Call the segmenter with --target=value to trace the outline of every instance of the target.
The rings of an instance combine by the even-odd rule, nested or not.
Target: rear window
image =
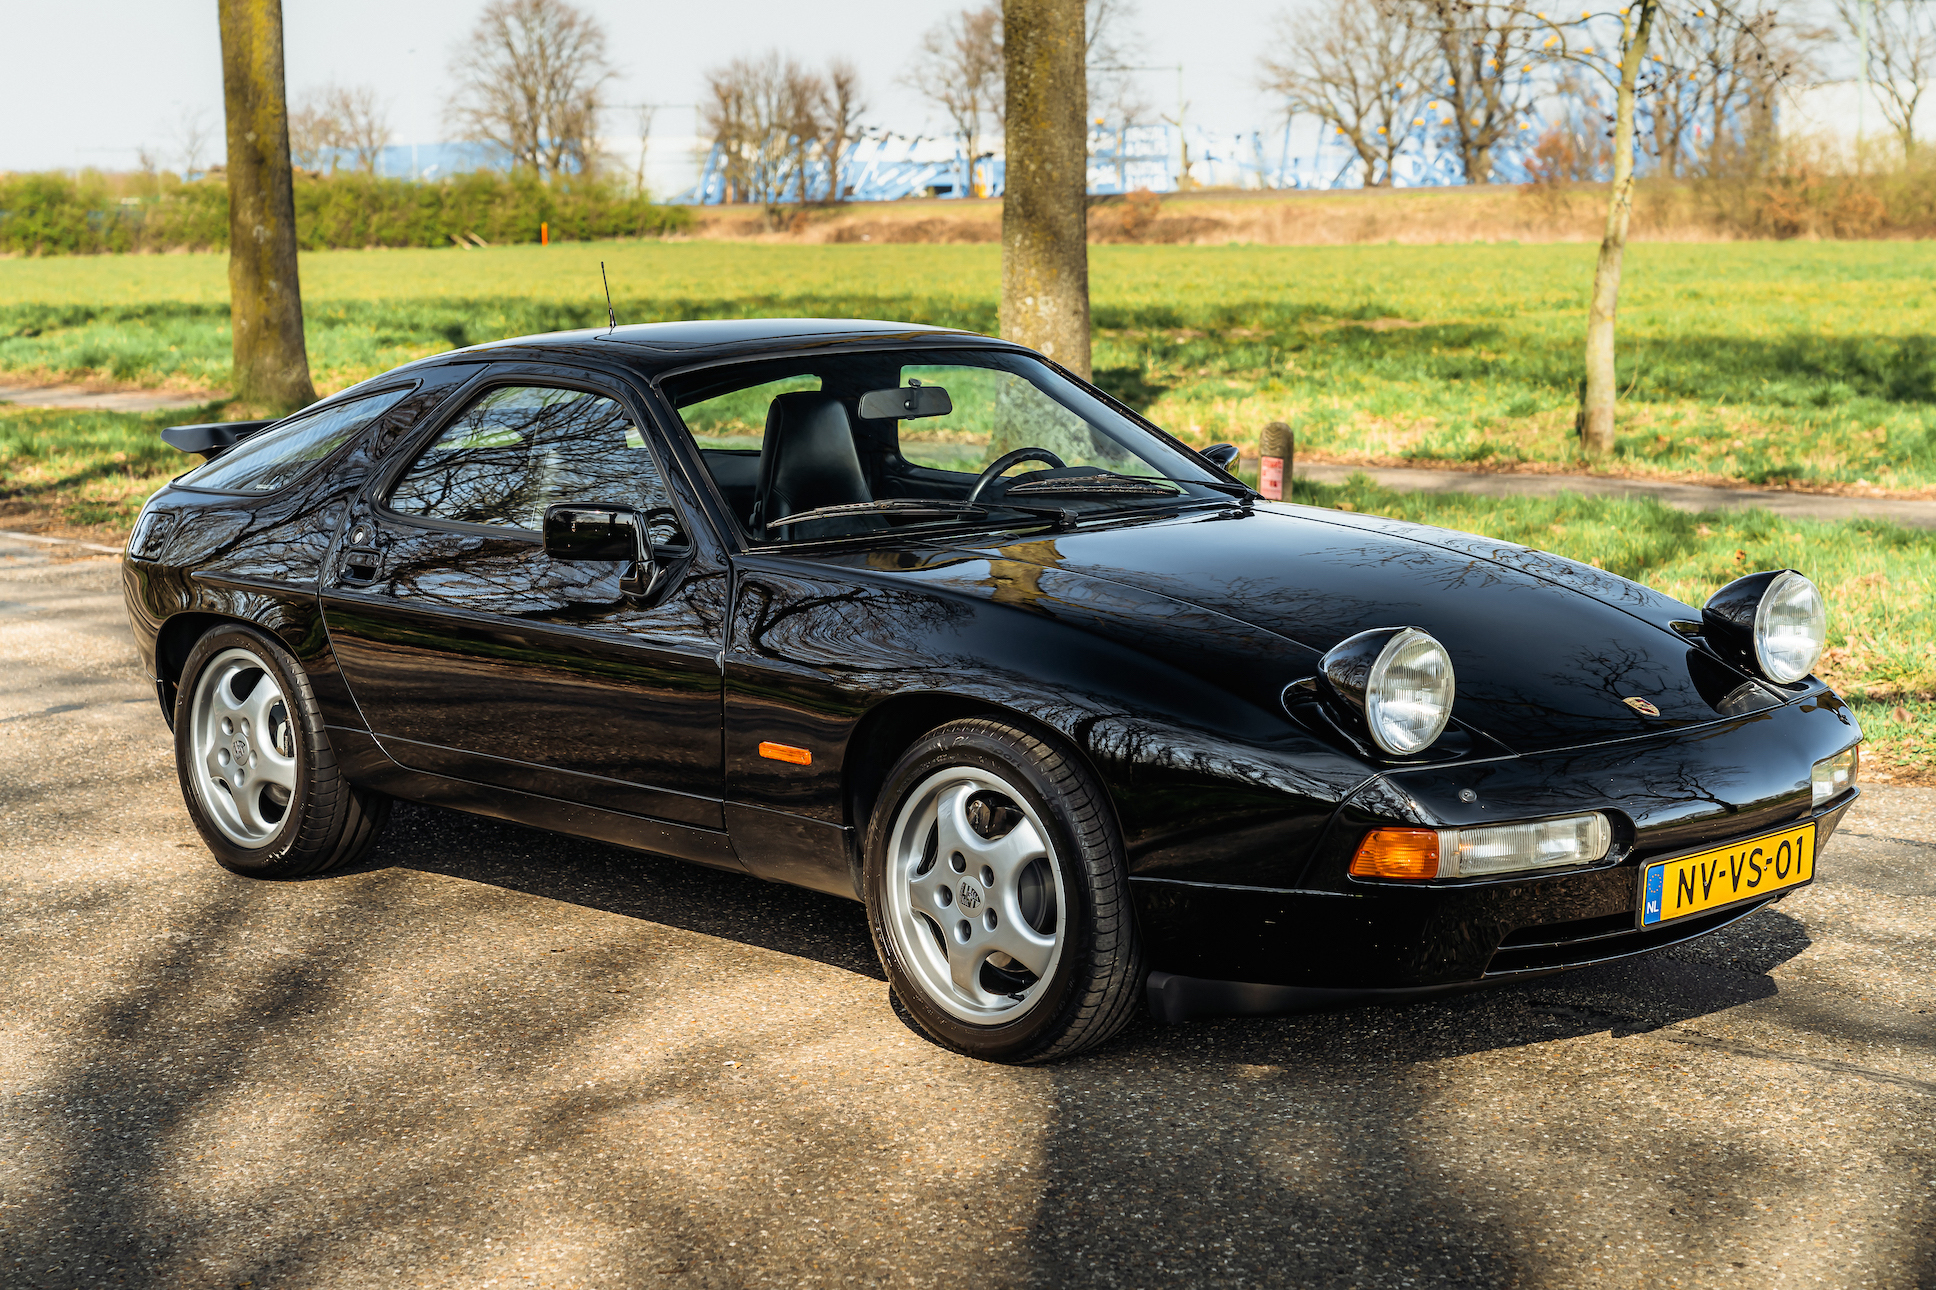
[[[823,382],[819,376],[808,374],[764,382],[681,406],[679,413],[701,449],[758,450],[762,445],[768,409],[773,399],[783,393],[820,390]]]
[[[332,454],[406,396],[412,387],[404,387],[337,403],[299,414],[251,436],[215,459],[177,480],[180,485],[217,491],[266,493],[283,487]]]

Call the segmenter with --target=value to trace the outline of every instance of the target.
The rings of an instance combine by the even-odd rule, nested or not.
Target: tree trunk
[[[1006,179],[1002,227],[1002,295],[999,324],[1003,336],[1037,349],[1086,380],[1092,373],[1086,227],[1086,97],[1084,0],[1003,0],[1006,93]]]
[[[283,62],[283,33],[280,0],[218,0],[224,79],[230,212],[230,271],[235,397],[263,411],[291,411],[316,400],[306,356],[298,277],[297,247]]]
[[[1631,13],[1618,90],[1613,152],[1614,171],[1605,230],[1597,262],[1589,314],[1585,355],[1586,371],[1581,438],[1586,455],[1597,457],[1612,453],[1615,442],[1615,321],[1634,182],[1635,113],[1636,85],[1649,42],[1657,0],[1638,0]]]

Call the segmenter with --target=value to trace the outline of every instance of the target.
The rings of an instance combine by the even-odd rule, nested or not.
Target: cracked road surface
[[[1400,1285],[1647,1286],[1936,1286],[1935,789],[1871,789],[1824,854],[1820,882],[1691,949],[1450,1001],[1299,1017],[1137,1026],[1098,1054],[1044,1070],[979,1065],[925,1043],[891,1010],[858,905],[427,808],[403,807],[369,864],[314,880],[268,884],[229,876],[209,860],[183,814],[164,725],[131,656],[112,559],[70,560],[19,544],[0,547],[0,1277],[7,1287],[131,1286]]]

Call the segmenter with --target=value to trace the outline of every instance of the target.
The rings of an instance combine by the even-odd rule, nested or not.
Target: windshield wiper
[[[1182,491],[1163,479],[1134,477],[1110,473],[1100,473],[1092,475],[1069,476],[1037,481],[1023,480],[1016,482],[1000,495],[1004,498],[1016,496],[1027,497],[1063,496],[1080,497],[1158,496],[1171,497],[1180,495]]]
[[[832,505],[794,514],[765,522],[765,527],[774,528],[815,520],[874,514],[898,515],[910,518],[946,518],[964,515],[985,515],[988,509],[980,504],[942,500],[889,499],[869,502]]]
[[[1064,508],[998,501],[987,504],[951,501],[940,499],[885,499],[873,502],[841,504],[813,509],[766,522],[766,527],[777,528],[809,521],[878,514],[914,518],[980,518],[988,515],[991,507],[1040,516],[1052,522],[1058,530],[1073,529],[1076,523],[1076,513]]]
[[[1162,476],[1149,477],[1114,475],[1068,477],[1037,481],[1022,480],[1011,486],[1005,496],[1021,491],[1027,496],[1179,496],[1183,490],[1157,487],[1161,484],[1194,484],[1246,500],[1260,496],[1252,489],[1236,480],[1190,479]]]

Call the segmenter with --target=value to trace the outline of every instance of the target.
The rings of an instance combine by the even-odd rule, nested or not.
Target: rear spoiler
[[[161,431],[162,440],[180,451],[200,454],[206,459],[212,459],[248,436],[274,423],[275,419],[267,419],[173,426]]]

